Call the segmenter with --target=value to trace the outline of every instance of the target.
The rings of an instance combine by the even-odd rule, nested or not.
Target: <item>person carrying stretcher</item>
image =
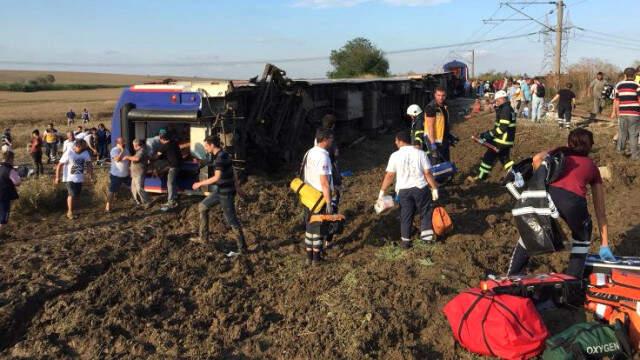
[[[601,246],[599,252],[601,259],[608,261],[616,260],[608,246],[608,230],[605,206],[605,195],[601,176],[598,168],[588,156],[593,146],[593,134],[586,129],[578,128],[569,133],[567,147],[562,147],[549,151],[544,151],[535,155],[533,159],[533,168],[537,170],[548,154],[564,153],[564,165],[559,177],[548,185],[547,190],[562,219],[566,222],[571,231],[571,251],[568,268],[566,273],[580,279],[583,275],[586,259],[591,243],[592,223],[587,204],[587,184],[591,187],[593,201],[600,232]],[[529,256],[524,246],[519,241],[513,252],[508,271],[509,276],[522,274],[529,260]]]

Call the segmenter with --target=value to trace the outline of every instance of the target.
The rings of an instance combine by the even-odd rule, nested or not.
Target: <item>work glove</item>
[[[333,214],[333,207],[331,203],[327,203],[326,206],[326,214],[330,215]]]
[[[437,145],[435,143],[431,143],[430,145],[429,143],[429,148],[431,152],[433,152],[437,151]]]
[[[486,131],[479,135],[479,138],[485,141],[487,141],[491,140],[492,136],[491,136],[490,132]]]
[[[607,246],[601,246],[599,250],[599,255],[602,260],[610,262],[616,262],[617,260],[612,253],[609,247]]]
[[[385,193],[385,191],[384,190],[380,190],[378,197],[378,199],[382,199],[384,197]]]
[[[432,189],[431,192],[432,199],[434,202],[438,200],[439,198],[439,196],[438,189]]]

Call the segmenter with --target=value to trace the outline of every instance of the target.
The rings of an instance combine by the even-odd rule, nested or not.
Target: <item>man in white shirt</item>
[[[130,186],[131,182],[131,178],[129,176],[129,167],[130,161],[125,158],[130,155],[127,149],[125,149],[124,140],[121,136],[116,139],[116,146],[111,149],[110,156],[111,160],[110,169],[110,181],[105,211],[107,212],[111,211],[111,205],[116,194],[121,186],[121,185]]]
[[[408,249],[411,245],[411,233],[414,214],[418,211],[421,217],[420,238],[423,242],[431,243],[435,242],[432,224],[432,213],[431,200],[438,201],[438,185],[431,173],[431,165],[424,152],[411,146],[411,139],[408,133],[403,131],[396,134],[395,143],[399,149],[390,156],[385,176],[383,180],[379,194],[379,198],[383,197],[388,187],[395,181],[395,190],[399,198],[401,225],[401,246]],[[427,184],[431,187],[430,193]]]
[[[76,139],[74,134],[71,130],[66,133],[66,139],[63,143],[63,145],[62,154],[63,154],[72,149]]]
[[[76,218],[73,214],[73,200],[80,195],[82,189],[82,185],[84,181],[84,172],[86,168],[90,181],[92,176],[92,172],[91,157],[89,153],[86,149],[86,142],[83,140],[77,140],[74,144],[73,149],[63,154],[56,168],[54,184],[59,184],[61,172],[65,173],[63,180],[64,181],[68,192],[67,203],[68,209],[67,218],[71,220]]]
[[[322,193],[326,204],[325,214],[333,214],[331,199],[333,189],[331,160],[328,150],[332,146],[334,138],[333,131],[329,129],[322,128],[317,130],[315,139],[317,144],[305,154],[303,169],[303,178],[304,182]],[[305,242],[307,258],[307,264],[313,264],[321,261],[321,255],[323,248],[324,239],[321,235],[315,234],[309,230],[309,221],[310,215],[309,211],[305,209],[305,221],[306,225]]]

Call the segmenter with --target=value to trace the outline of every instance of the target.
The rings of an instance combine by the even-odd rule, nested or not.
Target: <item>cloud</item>
[[[450,2],[453,0],[298,0],[294,2],[293,6],[297,7],[320,8],[349,7],[357,6],[358,5],[369,2],[376,2],[388,4],[394,6],[409,6],[413,7],[420,6],[431,6]]]

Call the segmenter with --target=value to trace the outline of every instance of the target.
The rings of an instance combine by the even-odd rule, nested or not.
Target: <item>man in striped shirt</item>
[[[640,85],[634,81],[636,70],[632,68],[628,68],[624,70],[625,79],[617,84],[614,90],[616,94],[611,118],[618,117],[619,127],[619,135],[617,145],[617,152],[624,153],[626,142],[629,141],[631,156],[631,160],[640,160],[640,153],[638,150],[638,138],[640,131]]]

